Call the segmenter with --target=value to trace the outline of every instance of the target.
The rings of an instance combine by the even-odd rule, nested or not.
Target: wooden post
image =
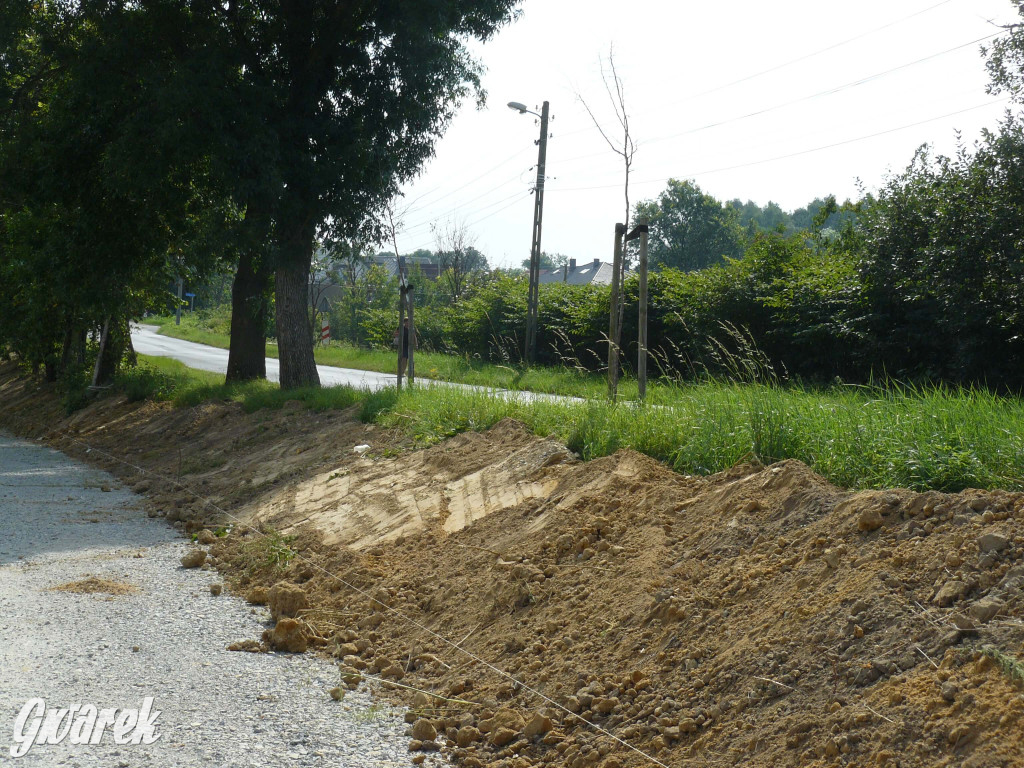
[[[175,315],[175,324],[180,326],[182,297],[183,291],[183,277],[177,277],[177,299]]]
[[[625,233],[625,225],[618,222],[615,226],[615,234],[613,264],[613,272],[610,305],[608,372],[609,399],[614,402],[617,393],[619,358],[619,349],[615,340],[618,338],[618,327],[620,295],[620,270],[622,259],[623,237]]]
[[[414,318],[414,301],[413,292],[414,286],[410,283],[406,289],[406,294],[408,306],[409,332],[408,365],[408,383],[410,386],[414,385],[415,379],[415,371],[414,356],[416,345],[416,334]]]
[[[403,335],[406,305],[405,288],[403,284],[400,288],[399,316],[397,336],[397,355],[398,359],[397,366],[397,389],[401,392],[403,374],[401,362],[402,361],[403,341]]]
[[[648,341],[648,226],[645,218],[638,227],[640,242],[639,265],[639,319],[638,342],[638,392],[640,400],[644,400],[646,394],[647,376]]]

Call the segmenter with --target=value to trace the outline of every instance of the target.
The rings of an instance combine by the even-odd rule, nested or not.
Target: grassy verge
[[[421,378],[519,391],[528,391],[587,398],[604,397],[608,389],[605,377],[566,367],[499,365],[456,355],[417,351],[415,361],[417,375]],[[229,345],[229,317],[222,312],[183,314],[181,325],[175,325],[173,317],[151,317],[144,321],[148,324],[158,325],[163,335],[226,349]],[[314,354],[317,364],[386,373],[395,373],[397,363],[395,352],[388,350],[365,349],[334,341],[329,346],[316,348]],[[626,375],[620,383],[619,392],[624,399],[635,399],[637,395],[637,382]],[[665,386],[653,381],[649,386],[649,395],[657,403]],[[275,358],[279,355],[276,344],[267,344],[267,356]]]
[[[966,487],[1024,489],[1024,403],[973,390],[839,387],[826,391],[764,385],[707,382],[664,389],[659,406],[613,405],[606,402],[531,402],[445,387],[418,387],[398,393],[391,389],[373,393],[343,387],[285,391],[265,382],[225,387],[218,376],[193,371],[174,361],[148,357],[151,382],[170,382],[154,388],[155,395],[187,406],[208,399],[234,400],[250,411],[298,399],[314,409],[360,407],[360,418],[404,430],[426,445],[466,430],[484,430],[506,417],[518,418],[537,434],[557,436],[588,460],[628,447],[662,461],[682,473],[705,474],[721,471],[740,461],[754,459],[767,463],[791,458],[801,460],[834,483],[851,488],[907,487],[918,490],[958,491]]]

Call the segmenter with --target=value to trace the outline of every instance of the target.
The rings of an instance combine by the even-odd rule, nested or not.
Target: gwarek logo
[[[25,756],[34,744],[59,744],[67,738],[70,744],[89,745],[99,744],[107,728],[111,729],[113,741],[117,745],[137,744],[152,744],[161,737],[156,732],[155,723],[161,712],[153,709],[153,697],[145,697],[140,708],[111,708],[99,709],[91,704],[75,704],[68,708],[47,708],[43,698],[32,698],[24,705],[15,721],[13,738],[15,743],[10,749],[10,755],[15,758]]]

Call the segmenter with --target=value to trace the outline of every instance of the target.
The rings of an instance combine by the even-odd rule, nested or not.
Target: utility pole
[[[527,363],[536,362],[536,341],[538,321],[539,278],[546,157],[549,117],[549,101],[544,101],[540,115],[527,109],[525,105],[517,102],[511,102],[507,105],[521,114],[530,113],[540,117],[540,134],[537,142],[539,149],[535,190],[535,202],[530,261],[526,335],[524,342],[524,357]]]
[[[539,279],[541,248],[542,222],[549,115],[549,102],[544,101],[542,107],[536,184],[535,189],[535,206],[531,258],[527,329],[527,363],[536,363],[536,339],[538,327]]]

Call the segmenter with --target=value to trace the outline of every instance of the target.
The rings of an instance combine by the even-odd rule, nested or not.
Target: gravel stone
[[[213,597],[209,586],[218,578],[216,572],[179,568],[189,544],[162,520],[149,519],[136,498],[109,475],[73,461],[56,451],[0,433],[0,658],[0,765],[11,761],[19,767],[178,766],[384,768],[410,765],[402,712],[373,701],[365,686],[336,703],[329,694],[341,681],[335,665],[308,655],[232,653],[225,646],[244,638],[257,638],[269,625],[269,613],[233,596]],[[25,757],[11,760],[15,718],[30,698],[43,698],[48,708],[92,704],[98,707],[137,708],[152,695],[159,739],[151,745],[116,745],[109,729],[98,745],[34,745]],[[139,591],[119,596],[51,591],[52,587],[89,576],[133,584]],[[427,765],[448,765],[443,757],[430,755]]]

